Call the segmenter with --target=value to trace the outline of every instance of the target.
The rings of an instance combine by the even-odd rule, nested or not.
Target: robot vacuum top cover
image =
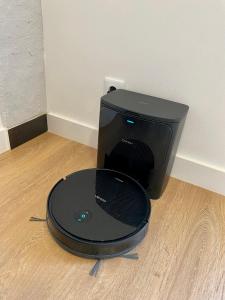
[[[151,207],[144,190],[140,184],[130,177],[119,172],[105,169],[87,169],[72,174],[61,180],[54,186],[49,195],[47,207],[47,221],[50,232],[59,244],[67,250],[77,255],[93,258],[104,258],[116,256],[129,251],[137,245],[144,237],[147,230]]]

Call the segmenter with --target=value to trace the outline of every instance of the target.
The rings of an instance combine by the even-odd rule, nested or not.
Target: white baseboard
[[[193,184],[215,192],[220,194],[225,195],[225,169],[219,169],[218,167],[203,163],[204,162],[197,161],[190,158],[181,156],[182,155],[177,155],[175,161],[172,172],[171,176],[179,179]]]
[[[78,122],[77,121],[57,114],[50,113],[49,112],[47,116],[48,124],[48,131],[64,137],[78,142],[92,147],[97,148],[98,130],[98,129],[86,124]]]
[[[0,128],[0,154],[10,149],[9,139],[8,134],[8,130],[4,128]]]
[[[218,193],[225,195],[225,170],[194,160],[188,157],[184,157],[177,154],[171,176]],[[50,132],[57,134],[64,137],[84,144],[92,147],[97,148],[98,129],[86,124],[82,123],[76,121],[57,114],[49,113],[48,116],[48,127]]]

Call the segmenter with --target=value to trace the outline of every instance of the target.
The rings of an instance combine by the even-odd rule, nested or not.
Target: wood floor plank
[[[137,248],[140,257],[138,261],[132,261],[119,258],[104,261],[97,278],[91,278],[88,274],[95,261],[77,257],[70,254],[61,249],[53,240],[49,234],[45,223],[28,222],[31,216],[37,216],[44,217],[46,210],[46,200],[51,187],[60,179],[69,173],[96,165],[96,150],[49,133],[46,133],[11,151],[0,155],[0,210],[1,214],[0,231],[0,299],[86,299],[133,300],[197,299],[225,299],[225,197],[175,179],[171,178],[164,194],[160,200],[154,201],[149,231],[145,239]]]

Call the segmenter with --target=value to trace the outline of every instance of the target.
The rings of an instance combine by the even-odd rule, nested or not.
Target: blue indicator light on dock
[[[129,124],[134,124],[136,123],[132,120],[128,119],[125,121]]]

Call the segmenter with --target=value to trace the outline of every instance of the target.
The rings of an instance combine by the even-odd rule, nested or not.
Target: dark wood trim
[[[47,121],[47,114],[40,116],[32,120],[15,127],[8,130],[9,138],[11,149],[12,149],[30,140],[47,131],[48,130]]]

